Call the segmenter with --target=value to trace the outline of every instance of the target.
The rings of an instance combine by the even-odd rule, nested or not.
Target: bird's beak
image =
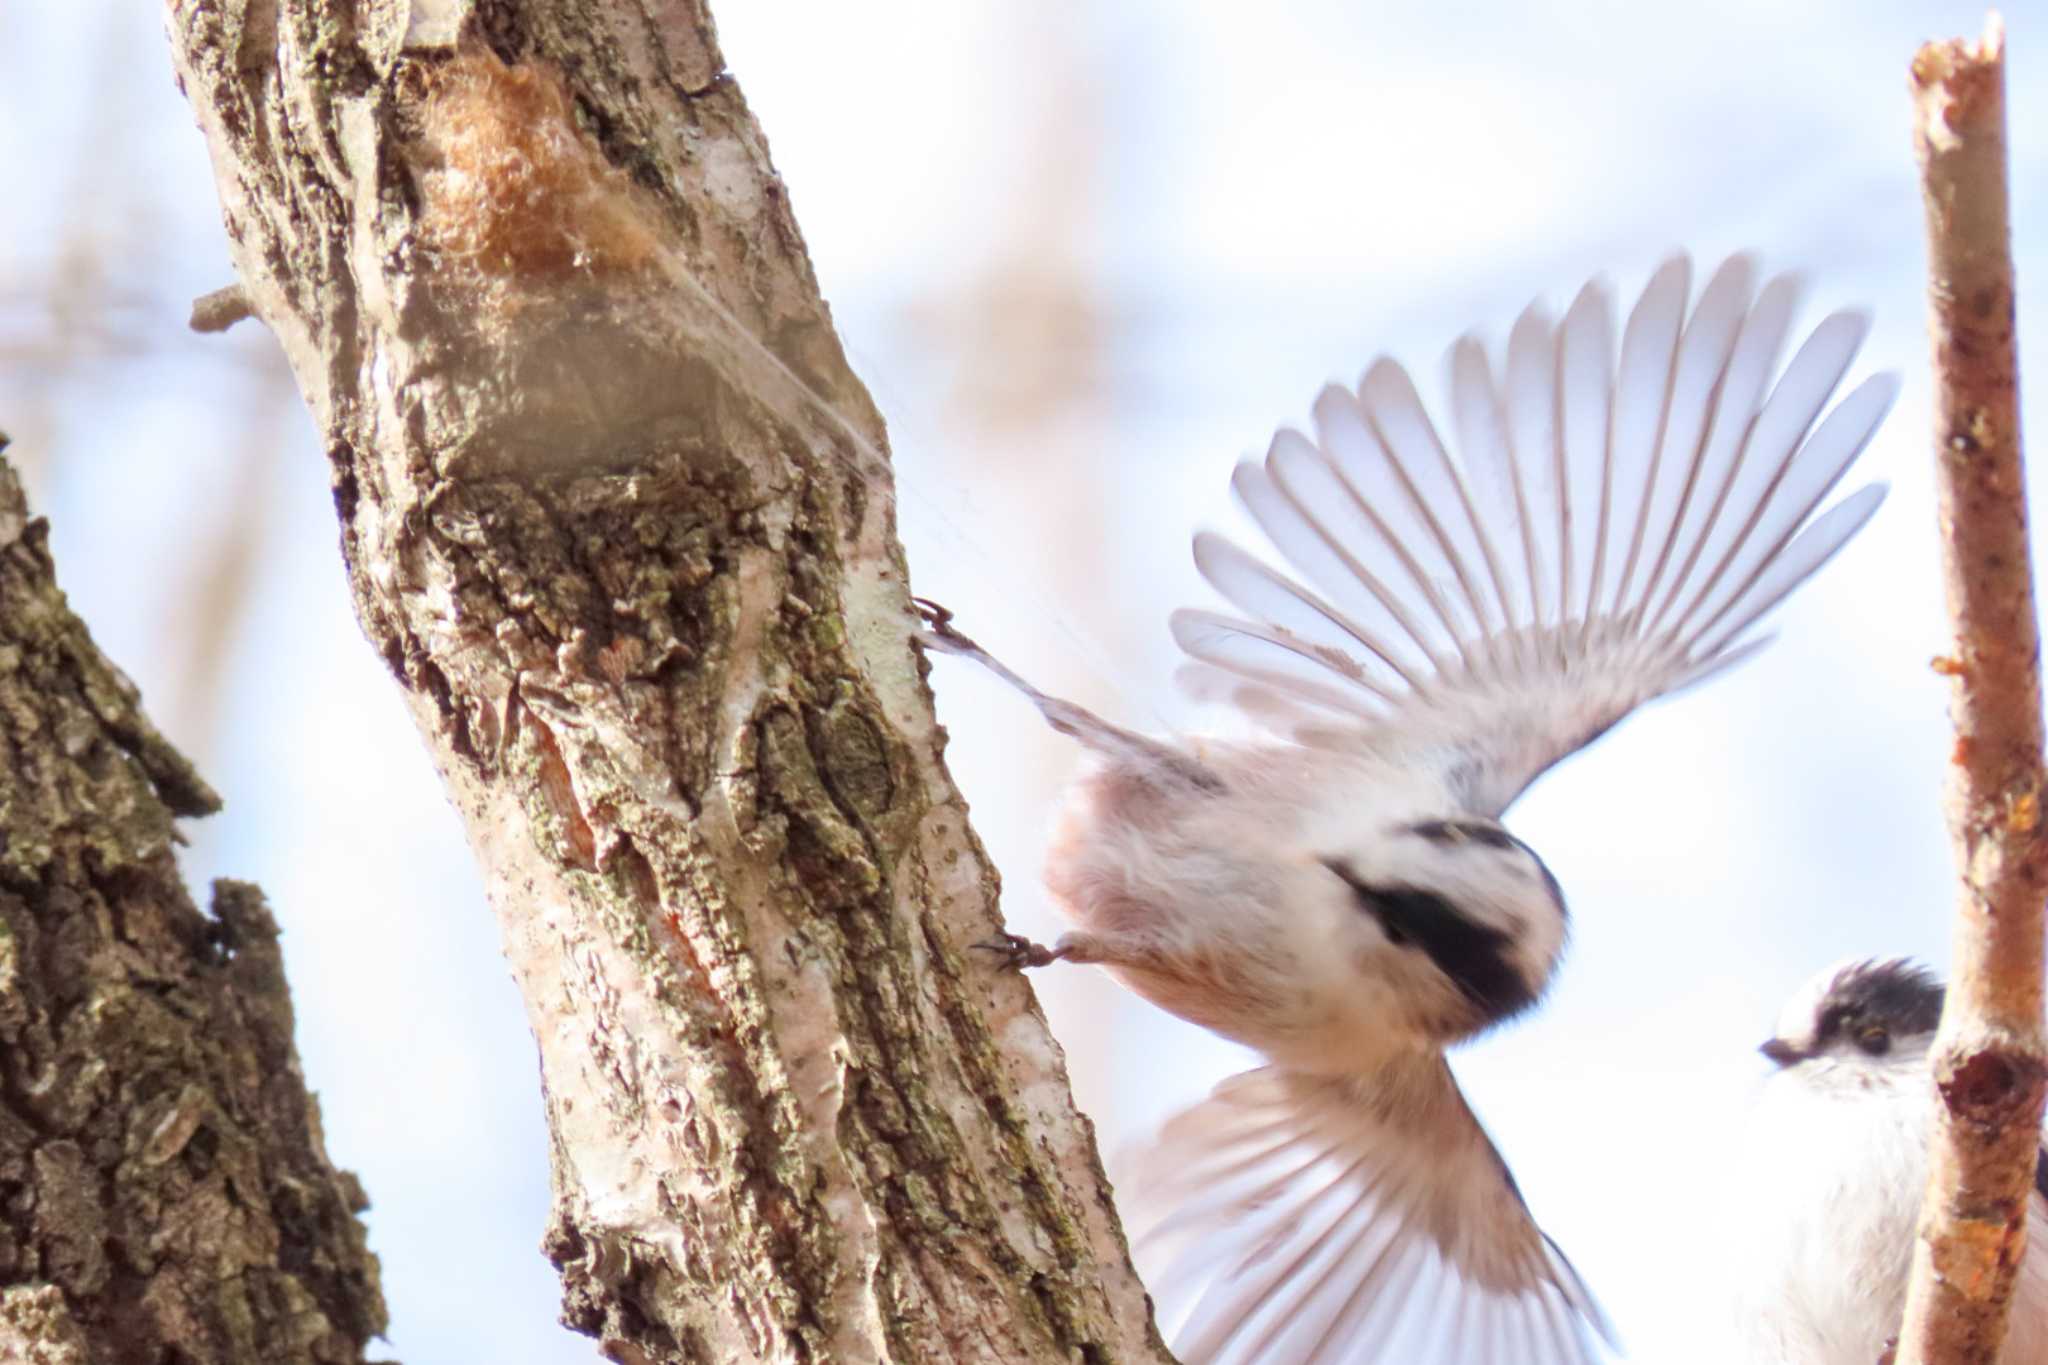
[[[1779,1067],[1786,1067],[1804,1059],[1806,1055],[1801,1049],[1781,1038],[1773,1037],[1762,1044],[1759,1048],[1760,1053]]]

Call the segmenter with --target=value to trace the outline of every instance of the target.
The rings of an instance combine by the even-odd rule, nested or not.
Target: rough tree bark
[[[879,417],[843,358],[762,138],[720,58],[708,13],[693,0],[168,0],[174,65],[210,147],[244,299],[282,343],[326,443],[348,574],[363,630],[390,666],[470,833],[537,1036],[554,1157],[554,1209],[544,1246],[566,1281],[565,1317],[619,1360],[1165,1360],[1057,1052],[1025,988],[970,951],[997,926],[996,885],[949,778],[914,650]]]
[[[274,922],[253,885],[218,882],[209,919],[188,898],[175,867],[173,818],[214,812],[218,798],[142,714],[134,687],[100,653],[56,586],[44,521],[30,518],[15,472],[0,458],[0,1286],[0,1360],[48,1365],[236,1365],[257,1360],[295,1365],[356,1363],[385,1320],[376,1267],[355,1215],[365,1204],[354,1178],[329,1165],[316,1106],[299,1071]]]
[[[1902,1365],[1987,1365],[1996,1360],[2021,1259],[2048,1078],[2048,1043],[2043,1034],[2043,902],[2048,893],[2048,827],[2042,817],[2044,775],[2039,655],[2019,421],[2014,282],[2007,211],[2003,35],[1995,15],[1980,45],[1960,40],[1925,45],[1914,58],[1912,78],[1929,239],[1930,329],[1934,352],[1935,446],[1945,579],[1955,643],[1939,666],[1953,681],[1951,712],[1957,737],[1947,812],[1962,881],[1955,919],[1952,979],[1932,1058],[1940,1103],[1898,1357]]]

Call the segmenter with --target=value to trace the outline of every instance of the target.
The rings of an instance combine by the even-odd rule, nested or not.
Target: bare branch
[[[1947,805],[1962,883],[1956,914],[1952,979],[1932,1061],[1940,1100],[1898,1359],[1901,1365],[1988,1365],[1996,1359],[2022,1253],[2048,1073],[2043,1033],[2043,898],[2048,889],[2048,837],[2042,821],[2042,732],[2037,629],[2029,553],[2017,394],[2014,285],[2007,213],[2003,28],[1994,14],[1980,43],[1957,40],[1924,45],[1911,71],[1929,239],[1930,319],[1935,375],[1935,448],[1946,589],[1956,641],[1937,669],[1951,678],[1955,747]]]
[[[204,334],[223,332],[238,322],[253,316],[253,310],[245,292],[239,284],[232,284],[212,291],[195,299],[192,304],[188,324],[190,330]]]

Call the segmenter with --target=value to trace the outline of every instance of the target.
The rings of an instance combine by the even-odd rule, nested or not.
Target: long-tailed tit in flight
[[[1861,313],[1836,313],[1813,330],[1773,385],[1797,291],[1738,256],[1713,273],[1688,317],[1689,262],[1674,258],[1654,274],[1616,343],[1608,290],[1588,284],[1559,324],[1534,306],[1514,326],[1498,382],[1479,341],[1467,337],[1450,356],[1453,458],[1400,365],[1379,359],[1354,390],[1327,387],[1314,405],[1313,435],[1286,429],[1233,475],[1233,489],[1298,579],[1209,532],[1194,538],[1196,565],[1240,615],[1185,609],[1171,619],[1198,693],[1233,703],[1275,735],[1265,742],[1146,738],[1034,689],[928,608],[927,646],[976,658],[1028,695],[1052,725],[1094,751],[1057,827],[1045,877],[1075,929],[1050,948],[1008,939],[1013,963],[1096,962],[1158,1006],[1259,1051],[1268,1061],[1169,1124],[1137,1196],[1164,1216],[1138,1243],[1164,1328],[1183,1362],[1563,1364],[1591,1361],[1600,1312],[1562,1252],[1541,1232],[1447,1067],[1445,1050],[1530,1007],[1550,982],[1567,935],[1565,899],[1545,864],[1499,817],[1536,777],[1642,704],[1744,660],[1765,642],[1749,630],[1865,523],[1884,493],[1872,485],[1814,515],[1878,426],[1897,389],[1892,376],[1869,379],[1821,417],[1868,329]]]

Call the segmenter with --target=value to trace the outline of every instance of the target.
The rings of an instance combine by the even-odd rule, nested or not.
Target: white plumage
[[[1940,1001],[1940,987],[1910,963],[1894,960],[1844,962],[1819,973],[1792,998],[1765,1048],[1780,1066],[1762,1088],[1740,1147],[1732,1153],[1718,1205],[1728,1241],[1722,1259],[1731,1292],[1736,1359],[1752,1365],[1875,1365],[1900,1327],[1926,1172],[1935,1094],[1927,1063]],[[2048,1364],[2048,1200],[2037,1190],[2029,1205],[2028,1241],[2001,1359],[2006,1365]],[[1855,1040],[1870,1028],[1882,1032],[1882,1049],[1873,1055]],[[1921,996],[1917,1009],[1900,999],[1902,988]]]
[[[1749,630],[1865,523],[1884,493],[1873,486],[1819,508],[1878,425],[1897,388],[1889,375],[1868,380],[1821,417],[1867,330],[1861,314],[1840,312],[1816,326],[1775,381],[1797,291],[1738,256],[1715,271],[1688,318],[1689,262],[1678,257],[1655,272],[1617,341],[1606,287],[1588,284],[1559,324],[1533,306],[1512,329],[1499,383],[1479,341],[1460,341],[1450,360],[1454,457],[1399,364],[1377,360],[1354,391],[1328,387],[1313,405],[1313,435],[1284,430],[1231,483],[1296,578],[1215,534],[1195,537],[1196,565],[1237,614],[1185,609],[1171,620],[1197,694],[1233,702],[1276,736],[1260,743],[1145,738],[1035,690],[931,611],[927,643],[989,665],[1098,756],[1071,794],[1048,860],[1047,885],[1077,928],[1052,949],[1010,940],[1015,963],[1097,962],[1159,1006],[1263,1052],[1270,1062],[1170,1124],[1130,1198],[1141,1266],[1184,1362],[1510,1362],[1561,1365],[1592,1361],[1598,1310],[1561,1253],[1543,1236],[1448,1071],[1443,1050],[1534,1003],[1552,976],[1567,933],[1562,893],[1539,858],[1497,819],[1535,777],[1643,703],[1729,667],[1762,645]]]

